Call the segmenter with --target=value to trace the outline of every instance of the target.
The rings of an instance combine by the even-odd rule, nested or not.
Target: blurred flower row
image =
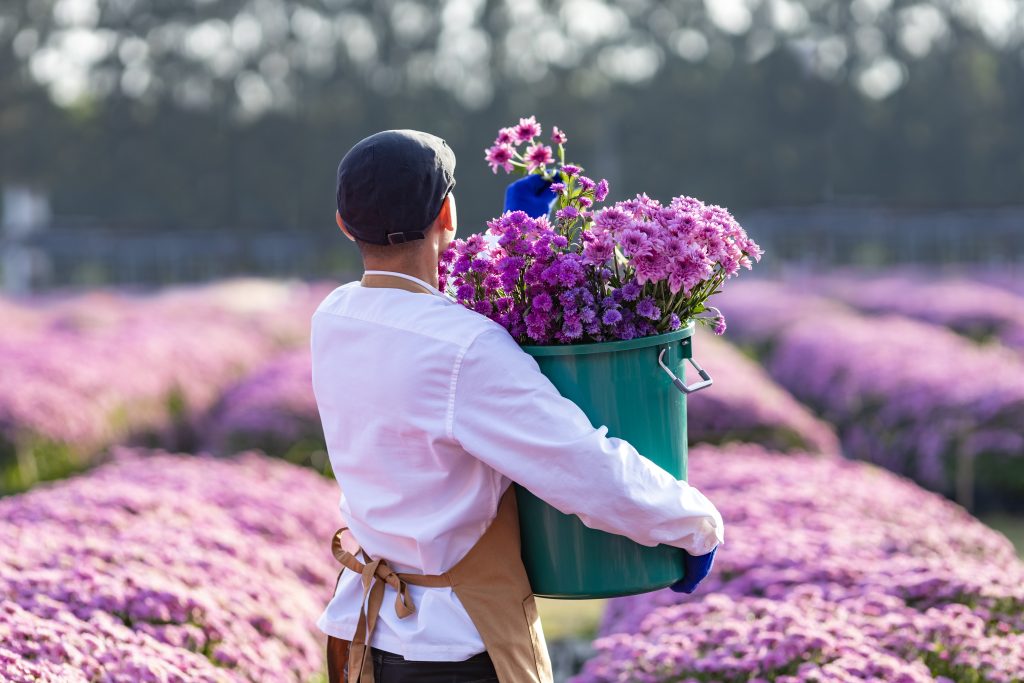
[[[1019,506],[1024,497],[1024,357],[1016,349],[997,343],[981,344],[948,328],[921,321],[932,314],[920,307],[927,298],[908,286],[891,292],[893,304],[868,317],[836,301],[807,293],[812,288],[740,282],[723,295],[722,308],[730,314],[730,337],[758,353],[770,376],[838,429],[845,455],[874,462],[909,476],[928,487],[983,507]],[[1024,326],[1024,299],[1005,293],[1012,301],[991,312],[985,327],[1014,339],[1014,303]],[[954,315],[948,325],[967,333],[971,326]],[[927,292],[949,291],[942,283],[924,285]],[[891,309],[915,313],[917,320],[887,312]],[[946,299],[939,299],[928,310],[940,309]],[[976,309],[983,310],[987,299],[981,295]]]
[[[117,292],[93,292],[20,304],[6,301],[0,307],[5,323],[0,334],[0,375],[4,389],[0,396],[0,492],[22,489],[39,480],[59,477],[89,465],[106,447],[129,440],[191,449],[195,442],[195,423],[233,382],[272,358],[280,349],[307,344],[309,315],[326,292],[325,286],[257,281],[230,281],[204,287],[172,289],[149,297]]]

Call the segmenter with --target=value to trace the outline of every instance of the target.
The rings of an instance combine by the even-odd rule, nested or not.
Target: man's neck
[[[432,265],[424,263],[420,264],[413,264],[402,262],[368,260],[364,262],[364,270],[375,270],[397,272],[415,277],[427,283],[436,288],[438,287],[438,270],[436,261]]]

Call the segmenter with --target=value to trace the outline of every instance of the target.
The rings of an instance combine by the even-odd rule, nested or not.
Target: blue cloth
[[[550,191],[552,180],[547,180],[538,174],[530,174],[510,184],[505,191],[504,211],[522,210],[532,218],[537,218],[548,215],[556,195]]]
[[[717,550],[717,546],[705,555],[693,556],[684,551],[684,578],[669,587],[673,592],[693,593],[699,584],[710,573]]]

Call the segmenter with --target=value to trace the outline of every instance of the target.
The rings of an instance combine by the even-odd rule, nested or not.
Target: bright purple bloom
[[[617,309],[609,308],[604,313],[602,317],[602,322],[606,325],[613,325],[622,320],[622,314]]]
[[[571,177],[579,173],[582,169],[578,166],[571,164],[564,164],[560,170],[567,175]]]
[[[659,320],[661,316],[660,310],[655,303],[653,298],[647,297],[639,301],[636,307],[637,314],[646,318],[653,320]]]
[[[641,292],[641,287],[636,281],[629,281],[622,286],[621,291],[623,299],[627,301],[632,301],[636,300]]]
[[[579,212],[574,206],[570,205],[558,210],[555,214],[556,218],[562,220],[573,220],[579,217]]]
[[[607,197],[609,190],[609,185],[607,179],[601,179],[598,183],[595,189],[595,194],[594,199],[598,202],[603,202]]]
[[[551,310],[553,305],[551,297],[547,292],[542,291],[533,297],[533,304],[534,308],[540,311],[547,312]]]

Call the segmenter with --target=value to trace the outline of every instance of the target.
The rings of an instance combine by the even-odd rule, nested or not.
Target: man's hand
[[[530,174],[510,184],[505,191],[504,211],[522,210],[532,218],[537,218],[548,215],[555,196],[550,189],[553,181],[544,179],[540,174]]]
[[[693,556],[684,551],[684,567],[685,575],[683,579],[670,586],[671,591],[685,593],[693,593],[697,586],[710,573],[718,546],[714,547],[708,554],[697,556]]]

